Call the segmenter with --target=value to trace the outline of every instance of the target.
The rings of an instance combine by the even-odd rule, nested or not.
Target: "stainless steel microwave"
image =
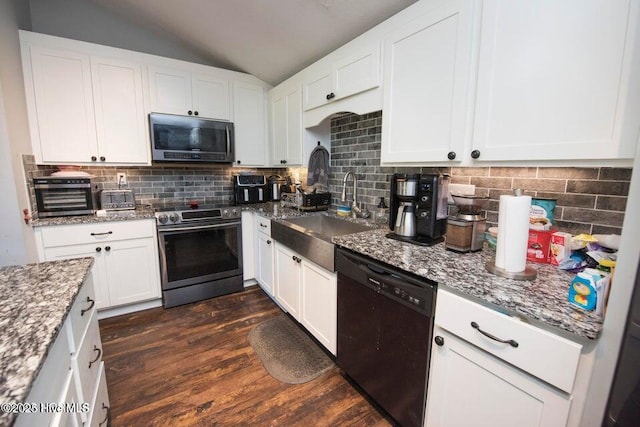
[[[160,162],[189,162],[212,163],[229,163],[234,161],[234,126],[231,122],[184,116],[155,113],[149,114],[152,150],[152,160]]]

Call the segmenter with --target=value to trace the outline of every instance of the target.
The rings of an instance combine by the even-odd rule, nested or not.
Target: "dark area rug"
[[[284,383],[297,384],[309,382],[334,366],[333,361],[290,319],[284,314],[256,325],[249,333],[248,340],[267,371],[271,376]]]

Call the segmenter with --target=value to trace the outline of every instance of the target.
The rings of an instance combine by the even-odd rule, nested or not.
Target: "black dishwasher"
[[[387,265],[339,248],[336,254],[336,268],[338,275],[338,286],[337,362],[347,375],[400,424],[406,427],[423,425],[425,408],[429,360],[436,292],[435,283],[402,272]]]

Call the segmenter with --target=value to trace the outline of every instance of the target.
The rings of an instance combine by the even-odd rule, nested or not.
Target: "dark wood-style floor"
[[[357,392],[335,367],[311,382],[295,385],[281,383],[267,373],[247,340],[247,335],[253,326],[279,314],[281,310],[256,286],[242,292],[167,310],[159,308],[103,320],[100,324],[111,409],[111,426],[164,426],[171,425],[194,426],[294,426],[389,426],[389,422]]]

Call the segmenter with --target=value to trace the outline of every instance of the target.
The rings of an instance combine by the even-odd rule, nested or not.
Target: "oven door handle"
[[[158,232],[161,233],[168,233],[180,231],[197,231],[202,230],[219,228],[231,226],[236,226],[241,225],[241,221],[233,222],[228,223],[218,224],[202,226],[195,226],[181,227],[166,229],[159,229]]]

